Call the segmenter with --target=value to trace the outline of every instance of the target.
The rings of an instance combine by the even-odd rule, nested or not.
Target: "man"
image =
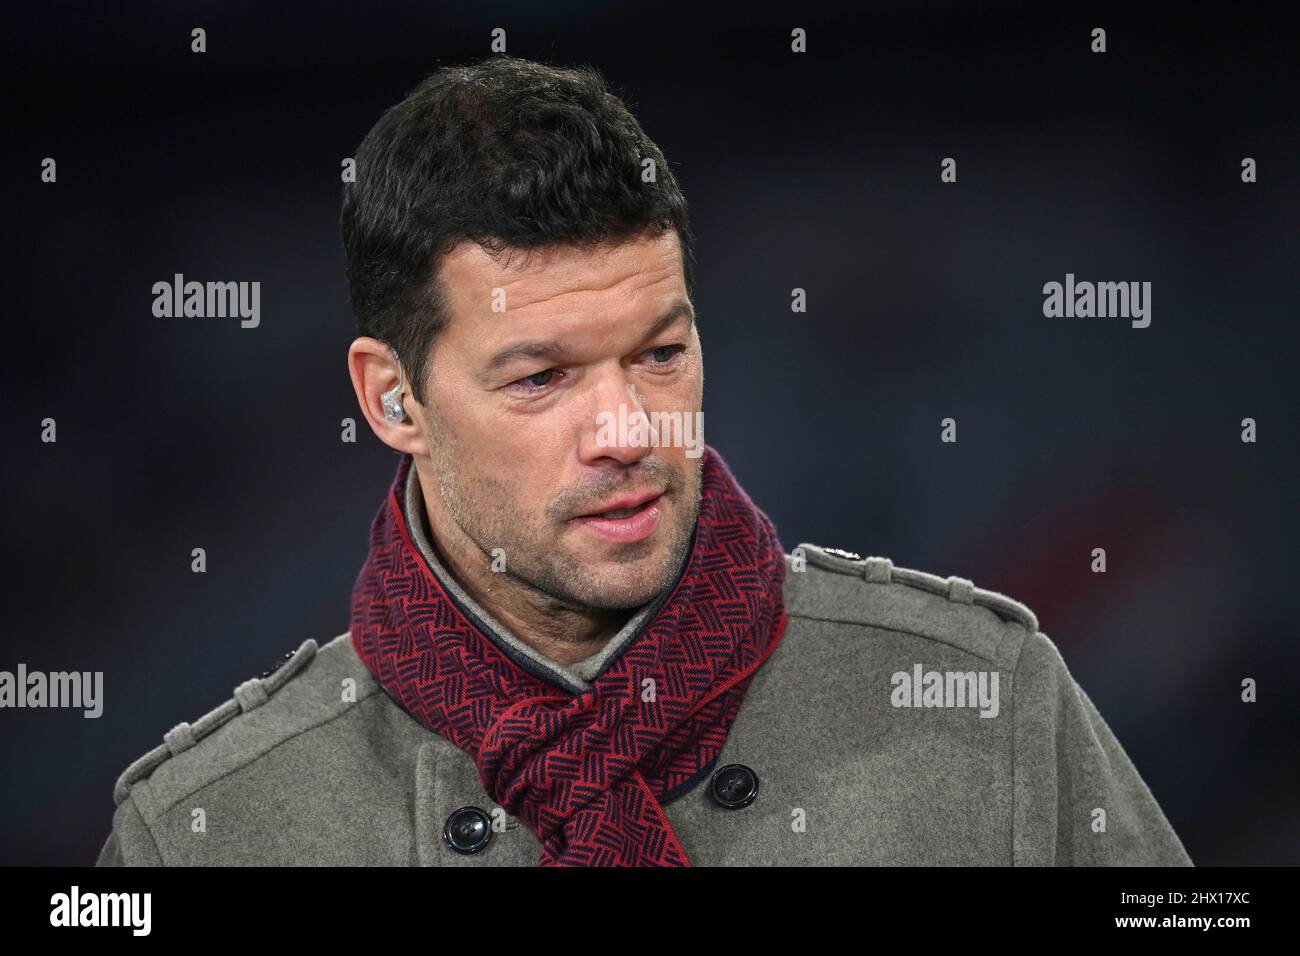
[[[118,779],[113,829],[100,864],[736,865],[741,864],[1191,864],[1186,852],[1130,761],[1027,607],[956,577],[942,578],[806,543],[786,554],[773,526],[698,432],[704,362],[692,302],[692,240],[685,201],[663,156],[595,72],[562,70],[503,56],[435,74],[381,118],[358,150],[356,183],[346,187],[341,226],[358,329],[347,362],[360,406],[377,437],[401,455],[354,591],[350,630],[320,647],[309,639],[278,668],[235,689],[234,699],[192,724],[180,723]]]

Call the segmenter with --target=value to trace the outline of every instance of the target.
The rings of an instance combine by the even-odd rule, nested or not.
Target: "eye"
[[[513,390],[528,393],[544,391],[551,384],[559,370],[553,368],[544,370],[512,383],[507,387]]]
[[[643,354],[652,358],[652,364],[662,367],[669,367],[677,357],[685,350],[685,346],[680,344],[660,346],[652,349]]]

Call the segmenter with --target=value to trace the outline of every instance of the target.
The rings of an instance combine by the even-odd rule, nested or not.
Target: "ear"
[[[421,415],[409,385],[394,354],[388,345],[372,337],[360,337],[353,341],[348,350],[348,369],[360,407],[372,430],[381,441],[399,452],[420,456],[428,454]],[[385,415],[384,395],[390,392],[394,393],[391,397],[403,406],[407,414],[399,421],[390,421]]]

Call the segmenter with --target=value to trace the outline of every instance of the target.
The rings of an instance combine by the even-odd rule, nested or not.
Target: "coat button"
[[[747,766],[740,764],[730,764],[717,770],[711,779],[711,793],[715,802],[726,809],[738,809],[747,806],[753,802],[758,792],[759,782],[755,773]]]
[[[448,817],[443,830],[444,839],[450,848],[461,854],[471,854],[479,852],[488,844],[491,838],[491,822],[488,814],[478,807],[468,806],[457,809]]]

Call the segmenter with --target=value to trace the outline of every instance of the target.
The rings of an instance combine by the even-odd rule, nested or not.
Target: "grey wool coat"
[[[665,813],[693,865],[1192,865],[1192,861],[1129,758],[1028,607],[963,579],[941,577],[805,543],[786,556],[787,633],[753,679],[715,767],[743,764],[758,789],[748,806],[728,808],[715,796],[713,771],[663,805]],[[500,810],[482,786],[473,758],[411,717],[373,678],[344,633],[322,645],[309,638],[273,671],[237,686],[232,699],[192,723],[183,722],[164,735],[164,743],[132,763],[116,781],[112,827],[96,865],[309,865],[536,866],[541,844],[523,822]],[[557,686],[580,692],[636,633],[647,612],[637,613],[600,653],[569,668],[543,657],[509,633],[459,588],[430,547],[416,472],[412,470],[404,509],[413,540],[436,575],[516,661]],[[496,818],[484,847],[469,855],[453,850],[443,833],[450,815],[468,805]]]

